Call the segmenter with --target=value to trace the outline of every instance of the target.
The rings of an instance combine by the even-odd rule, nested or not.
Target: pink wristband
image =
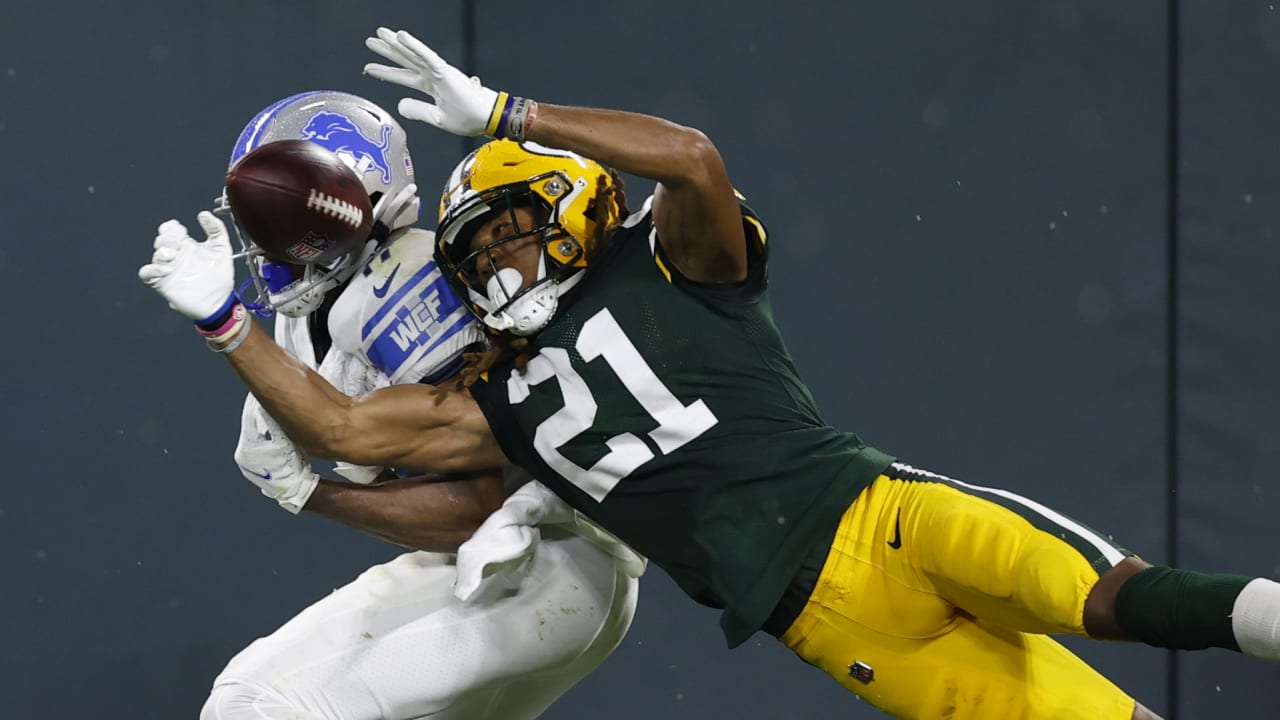
[[[236,302],[224,323],[215,329],[204,329],[197,326],[197,331],[211,342],[218,343],[235,334],[246,321],[247,315],[245,308],[242,303]]]

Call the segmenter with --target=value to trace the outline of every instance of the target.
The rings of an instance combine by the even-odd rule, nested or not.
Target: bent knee
[[[1015,573],[1014,595],[1036,618],[1060,631],[1080,634],[1084,633],[1084,608],[1091,589],[1097,583],[1098,575],[1087,561],[1070,550],[1064,551],[1060,544],[1051,539],[1030,548],[1024,554]]]

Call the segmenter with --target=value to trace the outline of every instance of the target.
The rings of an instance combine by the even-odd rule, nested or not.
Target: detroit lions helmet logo
[[[317,112],[301,131],[302,139],[312,141],[342,156],[349,157],[354,169],[361,174],[369,172],[375,168],[380,171],[383,184],[390,184],[392,180],[392,170],[386,156],[393,127],[383,124],[381,141],[367,138],[349,117],[332,111]]]

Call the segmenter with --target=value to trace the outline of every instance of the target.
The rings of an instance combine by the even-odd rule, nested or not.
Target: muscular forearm
[[[718,152],[702,132],[653,116],[614,110],[562,106],[538,103],[535,122],[526,130],[526,138],[542,144],[576,152],[622,171],[661,182],[669,186],[677,186],[706,175],[708,163],[721,164]]]
[[[466,389],[432,386],[418,383],[386,387],[353,400],[278,346],[259,328],[254,326],[245,341],[225,356],[242,380],[293,442],[310,457],[344,461],[359,465],[405,468],[434,473],[473,472],[505,464],[506,460],[473,398]]]
[[[285,351],[277,344],[255,323],[247,339],[237,348],[226,356],[232,367],[270,415],[282,426],[289,437],[309,454],[325,457],[327,450],[335,445],[334,436],[343,428],[345,412],[352,400],[336,389],[322,377]]]
[[[493,471],[437,482],[424,482],[412,480],[395,480],[380,484],[364,486],[322,479],[303,510],[339,522],[405,548],[438,552],[452,552],[473,533],[490,513],[501,506],[503,498],[500,472]]]

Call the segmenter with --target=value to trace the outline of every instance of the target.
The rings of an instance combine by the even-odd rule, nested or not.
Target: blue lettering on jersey
[[[364,325],[361,330],[361,337],[367,339],[377,325],[381,324],[383,320],[408,294],[412,290],[417,290],[423,283],[425,279],[437,281],[440,276],[438,269],[434,261],[428,261],[406,281],[399,288],[387,301],[383,303]],[[423,294],[419,293],[416,297],[421,298]]]
[[[418,289],[395,310],[393,319],[385,323],[377,322],[387,316],[385,310],[395,304],[384,305],[375,318],[365,326],[364,334],[368,357],[373,364],[389,377],[394,375],[410,357],[424,355],[467,326],[473,320],[468,312],[457,313],[462,305],[443,277],[437,273],[431,282],[410,282],[405,285],[416,285]],[[378,325],[382,325],[375,338],[369,334]]]

